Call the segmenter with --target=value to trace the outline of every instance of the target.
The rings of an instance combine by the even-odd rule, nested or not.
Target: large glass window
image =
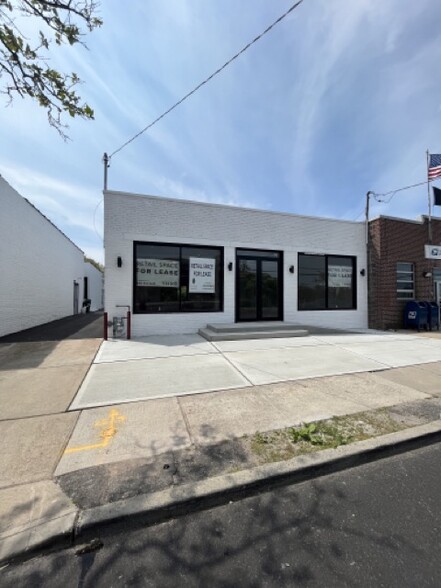
[[[397,290],[397,299],[414,299],[415,295],[414,280],[414,267],[412,263],[399,262],[397,265],[396,290]]]
[[[136,242],[134,246],[134,313],[201,312],[214,312],[223,310],[223,249],[215,247],[194,246],[167,244],[156,244]]]
[[[355,258],[346,256],[299,254],[298,273],[298,309],[300,310],[356,309],[355,285]]]

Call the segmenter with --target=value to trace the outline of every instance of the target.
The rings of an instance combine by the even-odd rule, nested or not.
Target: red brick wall
[[[441,267],[441,260],[424,259],[424,245],[428,243],[428,221],[426,217],[422,223],[381,217],[370,222],[369,229],[369,322],[370,328],[385,329],[403,328],[403,313],[406,300],[397,300],[396,285],[396,266],[398,262],[414,263],[415,281],[415,300],[433,300],[435,296],[433,278],[424,278],[423,273]],[[432,243],[441,244],[441,219],[432,219]]]

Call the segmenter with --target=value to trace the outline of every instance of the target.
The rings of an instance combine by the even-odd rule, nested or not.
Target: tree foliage
[[[91,31],[102,24],[102,20],[95,15],[98,4],[92,0],[0,0],[0,92],[7,95],[9,104],[16,96],[33,98],[41,106],[46,109],[49,123],[65,138],[67,125],[63,122],[62,115],[67,112],[71,117],[78,116],[85,119],[94,119],[94,113],[91,107],[83,102],[74,89],[81,81],[75,73],[61,73],[49,65],[48,58],[51,48],[64,44],[73,45],[77,43],[84,45],[83,39],[85,31]],[[21,32],[21,25],[27,25],[25,18],[33,20],[32,24],[37,23],[37,38],[30,39]]]
[[[103,265],[92,258],[85,256],[84,259],[85,262],[89,262],[92,265],[97,269],[102,272],[104,272],[104,265]]]

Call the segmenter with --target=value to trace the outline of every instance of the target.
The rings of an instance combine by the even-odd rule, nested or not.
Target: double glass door
[[[243,250],[238,249],[236,263],[237,272],[236,279],[236,321],[260,321],[283,320],[282,301],[282,256],[281,252],[265,251]]]

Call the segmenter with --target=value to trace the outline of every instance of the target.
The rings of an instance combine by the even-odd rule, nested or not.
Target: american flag
[[[431,154],[430,157],[428,172],[428,179],[431,180],[441,176],[441,154]]]

